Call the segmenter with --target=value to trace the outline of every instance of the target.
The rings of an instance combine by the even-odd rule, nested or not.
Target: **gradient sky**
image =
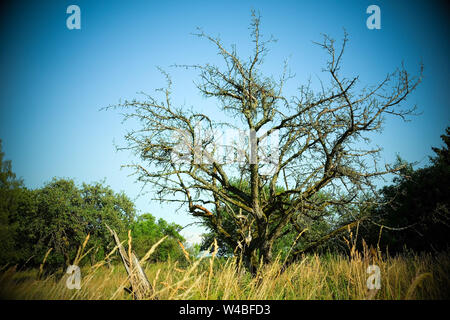
[[[73,178],[78,183],[104,180],[116,191],[123,191],[135,201],[139,212],[149,212],[168,221],[185,225],[193,221],[182,211],[176,213],[174,207],[150,201],[151,195],[138,196],[140,187],[122,166],[133,159],[128,153],[115,153],[113,141],[120,144],[129,125],[121,125],[119,113],[112,111],[98,111],[102,107],[117,103],[119,99],[135,97],[138,91],[152,92],[166,83],[155,67],[160,66],[174,76],[174,102],[199,107],[208,112],[216,110],[213,102],[204,99],[192,88],[196,73],[170,68],[172,64],[198,64],[218,61],[218,56],[210,43],[191,35],[199,27],[209,34],[220,35],[226,45],[236,44],[239,53],[246,57],[250,51],[249,30],[251,8],[259,11],[262,17],[261,32],[279,39],[267,57],[265,71],[278,75],[284,58],[289,58],[289,65],[296,78],[287,86],[291,92],[311,76],[312,80],[326,77],[321,71],[326,61],[323,51],[311,41],[320,41],[322,32],[340,40],[345,27],[350,38],[343,62],[342,72],[349,76],[360,75],[362,84],[374,84],[403,63],[412,74],[417,74],[421,60],[425,65],[423,82],[409,98],[405,106],[416,104],[422,114],[406,122],[388,119],[383,134],[374,137],[373,142],[383,147],[382,159],[391,163],[397,154],[411,162],[418,162],[418,167],[426,165],[433,146],[441,145],[440,136],[449,124],[449,39],[448,8],[438,1],[281,1],[72,1],[13,1],[8,5],[2,5],[0,27],[0,133],[6,158],[12,160],[14,172],[31,188],[38,188],[55,177]],[[76,3],[81,9],[81,30],[68,30],[66,26],[66,7]],[[381,30],[369,30],[366,26],[366,8],[373,3],[381,8]],[[203,230],[193,225],[185,230],[183,234],[192,239]]]

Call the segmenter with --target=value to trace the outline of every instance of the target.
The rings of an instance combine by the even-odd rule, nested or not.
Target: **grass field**
[[[262,267],[256,276],[252,277],[249,273],[237,267],[235,258],[219,259],[213,256],[192,259],[182,267],[178,262],[148,263],[144,266],[146,274],[154,289],[151,299],[264,299],[420,299],[450,299],[450,253],[432,254],[405,254],[401,256],[383,258],[378,254],[360,253],[353,250],[349,256],[332,254],[318,255],[314,254],[305,256],[300,260],[292,264],[283,272],[281,271],[282,261],[276,260],[273,264]],[[15,267],[3,268],[0,274],[0,296],[4,299],[132,299],[132,295],[123,290],[130,285],[123,264],[114,264],[109,267],[102,262],[96,265],[82,267],[81,289],[67,289],[66,282],[68,275],[61,272],[39,277],[39,269],[17,271]],[[367,267],[373,264],[380,268],[381,286],[379,290],[369,290],[367,286]]]

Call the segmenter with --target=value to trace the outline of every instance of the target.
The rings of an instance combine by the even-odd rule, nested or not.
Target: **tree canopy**
[[[12,220],[11,217],[15,215],[18,209],[19,204],[19,200],[21,196],[21,189],[23,186],[23,180],[17,179],[15,174],[12,170],[12,164],[10,160],[5,160],[2,150],[2,143],[0,139],[0,264],[3,264],[13,259],[15,254],[14,251],[14,235],[16,234],[18,227],[17,221]]]
[[[21,179],[17,179],[12,169],[11,161],[5,160],[0,146],[0,265],[15,264],[35,266],[40,264],[47,251],[51,248],[52,252],[45,263],[52,268],[66,266],[72,262],[78,248],[89,234],[88,246],[91,262],[104,258],[114,247],[111,236],[105,225],[106,224],[115,230],[125,240],[128,230],[132,230],[134,250],[143,256],[148,249],[165,235],[170,237],[158,247],[153,260],[166,260],[170,255],[174,258],[181,256],[182,252],[177,241],[184,242],[183,238],[179,233],[181,226],[159,219],[156,223],[154,217],[149,213],[137,216],[134,203],[122,192],[116,193],[109,187],[100,182],[89,184],[83,183],[78,187],[72,179],[54,178],[41,188],[32,190],[25,187]]]
[[[399,158],[399,162],[403,164],[401,175],[395,178],[392,185],[384,186],[381,191],[383,199],[383,204],[374,208],[374,218],[377,217],[378,224],[363,225],[366,241],[384,248],[388,248],[389,252],[396,253],[406,248],[418,251],[436,252],[448,249],[449,244],[450,218],[450,158],[449,154],[450,136],[450,128],[446,128],[446,133],[441,136],[444,143],[442,148],[435,147],[431,148],[436,155],[430,157],[430,165],[414,170],[413,165]]]

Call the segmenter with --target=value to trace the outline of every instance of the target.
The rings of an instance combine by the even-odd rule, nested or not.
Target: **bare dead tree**
[[[140,128],[125,135],[127,145],[121,148],[135,153],[140,159],[139,163],[130,164],[139,181],[153,185],[157,200],[178,203],[187,207],[190,214],[206,220],[230,247],[240,248],[240,255],[249,265],[255,256],[267,263],[271,261],[274,241],[288,232],[294,231],[301,235],[306,228],[301,222],[306,218],[314,220],[326,215],[330,207],[338,208],[337,212],[354,212],[353,218],[348,224],[334,230],[304,249],[292,248],[291,259],[365,219],[364,212],[376,198],[375,179],[397,171],[401,168],[378,164],[380,148],[371,148],[368,133],[381,131],[386,116],[406,117],[414,112],[414,108],[401,109],[401,104],[420,82],[423,68],[415,79],[402,67],[386,76],[380,83],[372,86],[360,86],[358,77],[348,78],[341,76],[341,64],[348,39],[346,32],[340,49],[336,49],[334,40],[325,35],[319,46],[325,50],[329,58],[324,71],[329,75],[328,84],[321,83],[321,90],[314,92],[309,84],[300,87],[298,95],[291,98],[284,96],[283,88],[287,80],[293,78],[285,66],[279,81],[262,75],[261,68],[271,40],[264,40],[260,33],[260,18],[254,14],[251,26],[252,32],[253,52],[249,60],[239,58],[235,46],[228,50],[219,39],[200,31],[196,35],[209,41],[216,47],[224,62],[223,67],[208,64],[187,66],[199,71],[198,90],[207,98],[217,101],[220,111],[236,121],[220,122],[194,110],[174,106],[171,100],[171,78],[164,72],[168,87],[159,90],[163,95],[163,101],[144,93],[144,101],[128,100],[111,107],[124,109],[124,120],[132,119],[139,120]],[[220,147],[217,142],[217,128],[236,128],[236,124],[248,132],[249,148],[240,149],[234,145],[227,145],[227,155],[237,155],[239,161],[223,162],[218,155]],[[272,163],[267,163],[262,147],[264,140],[276,134],[278,146],[275,155],[271,154]],[[224,212],[233,219],[232,230],[224,225]],[[317,197],[318,192],[326,192],[329,197]]]

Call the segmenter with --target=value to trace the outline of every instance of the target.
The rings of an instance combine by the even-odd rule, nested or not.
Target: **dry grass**
[[[221,259],[216,258],[217,246],[211,256],[196,258],[191,257],[189,263],[182,268],[176,260],[163,263],[146,264],[144,270],[154,289],[151,298],[165,299],[276,299],[395,299],[448,299],[450,295],[450,253],[443,253],[433,256],[429,254],[407,254],[402,256],[382,258],[378,251],[365,249],[363,253],[352,249],[349,256],[330,254],[320,256],[315,254],[305,256],[282,272],[282,262],[277,259],[274,263],[260,268],[259,272],[253,277],[237,265],[235,258]],[[0,272],[0,298],[7,299],[132,299],[131,295],[123,289],[129,285],[129,280],[123,265],[119,264],[107,267],[103,261],[91,267],[87,266],[82,268],[81,290],[70,290],[65,286],[68,275],[60,273],[39,278],[39,269],[23,271],[18,271],[13,267]],[[365,272],[370,264],[376,264],[381,270],[381,289],[368,291],[366,282],[369,275]]]

